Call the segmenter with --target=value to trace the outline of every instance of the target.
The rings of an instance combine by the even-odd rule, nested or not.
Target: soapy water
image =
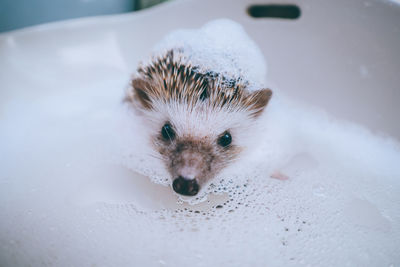
[[[171,181],[156,153],[149,148],[148,133],[137,115],[121,102],[122,92],[115,89],[125,87],[126,75],[113,73],[104,78],[71,89],[61,84],[56,92],[11,92],[1,112],[0,153],[0,266],[202,266],[397,266],[400,262],[400,143],[394,139],[374,134],[360,125],[338,120],[321,110],[304,106],[276,90],[274,96],[260,122],[260,132],[256,139],[257,148],[244,154],[241,159],[221,173],[198,198],[180,199],[169,186]]]

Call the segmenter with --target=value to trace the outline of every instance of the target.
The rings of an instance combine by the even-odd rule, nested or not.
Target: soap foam
[[[244,155],[241,159],[218,176],[200,196],[185,201],[202,203],[191,205],[178,198],[170,187],[170,180],[157,154],[150,148],[149,135],[138,116],[121,103],[122,94],[109,88],[123,88],[126,76],[113,74],[104,79],[71,90],[60,87],[57,93],[35,92],[36,97],[10,92],[10,100],[2,109],[0,137],[1,156],[0,182],[0,266],[46,265],[71,266],[265,266],[387,266],[400,264],[400,143],[394,139],[374,134],[360,125],[338,120],[321,110],[304,106],[275,90],[275,94],[260,122],[259,136],[254,138],[256,147]],[[277,171],[287,176],[288,180],[270,178]],[[251,41],[244,36],[243,47]]]
[[[267,66],[260,50],[254,42],[248,36],[241,25],[227,19],[220,19],[208,23],[199,29],[194,29],[178,30],[171,33],[156,45],[153,52],[156,56],[172,49],[182,54],[185,61],[195,66],[199,67],[201,72],[211,71],[223,74],[229,78],[236,78],[241,77],[250,82],[250,90],[254,86],[264,84],[266,80]]]

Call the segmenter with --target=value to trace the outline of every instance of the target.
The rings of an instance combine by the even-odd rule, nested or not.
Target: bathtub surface
[[[296,1],[302,12],[298,20],[251,18],[246,10],[255,1],[206,1],[174,1],[146,10],[129,14],[95,17],[58,22],[0,34],[0,129],[6,125],[2,136],[0,160],[0,223],[0,265],[67,266],[93,265],[100,266],[206,266],[223,264],[231,266],[262,266],[260,259],[272,266],[301,266],[347,264],[354,266],[396,266],[400,264],[399,213],[384,208],[382,203],[398,203],[399,177],[382,178],[382,182],[392,181],[394,185],[385,187],[388,191],[364,190],[366,178],[361,175],[344,194],[349,197],[344,200],[337,196],[329,196],[329,185],[342,186],[334,183],[311,182],[307,192],[315,198],[320,198],[322,209],[327,201],[344,203],[342,209],[326,211],[344,219],[331,224],[326,236],[317,231],[311,231],[312,223],[325,222],[321,214],[301,207],[281,211],[286,216],[272,218],[282,224],[265,221],[265,227],[252,229],[250,224],[231,229],[216,206],[229,200],[228,195],[215,195],[195,208],[179,201],[170,188],[153,184],[146,177],[101,159],[98,144],[109,149],[110,143],[102,142],[103,137],[117,134],[106,127],[100,131],[96,122],[109,119],[107,105],[120,102],[131,75],[140,60],[146,57],[154,44],[170,31],[180,28],[196,28],[213,19],[224,17],[239,22],[260,47],[268,62],[270,87],[305,105],[327,113],[343,121],[362,125],[378,136],[388,136],[389,144],[400,139],[400,87],[400,6],[397,2],[364,0],[344,1]],[[352,232],[339,232],[345,224],[358,226],[360,237],[374,235],[373,245],[385,244],[388,251],[371,251],[361,246],[371,240],[366,238],[358,248],[348,252],[347,247],[357,247],[346,236],[355,236]],[[224,244],[211,244],[205,249],[195,242],[197,238],[217,240],[218,236],[202,230],[214,219],[219,222],[221,236],[227,237]],[[281,199],[271,199],[271,203],[288,202],[292,197],[285,194],[285,184],[278,181],[269,184]],[[292,236],[297,236],[304,232],[301,242],[322,245],[318,248],[288,247]],[[243,239],[243,246],[237,246],[234,229],[247,233],[246,226],[250,236],[259,237],[256,243]],[[177,218],[171,227],[161,210],[177,211]],[[70,126],[77,130],[63,136],[63,120],[73,121]],[[315,159],[301,155],[301,163],[313,168]],[[203,218],[200,226],[196,218],[212,208],[214,217]],[[172,226],[178,232],[172,248],[168,234]],[[152,228],[155,223],[165,227],[167,232],[160,234]],[[292,186],[292,192],[307,204],[307,199]],[[385,169],[378,169],[375,176],[389,177]],[[38,116],[44,119],[43,129],[34,124]],[[371,194],[383,200],[377,204],[370,200]],[[27,119],[22,123],[12,124],[15,117]],[[310,214],[310,220],[302,220],[301,213]],[[268,207],[255,216],[261,220]],[[183,222],[191,228],[181,230],[179,226]],[[194,243],[182,242],[190,237]],[[63,195],[63,186],[70,195]],[[80,146],[91,149],[82,152]],[[349,173],[349,183],[355,178]],[[385,160],[377,154],[377,161]],[[84,128],[84,137],[78,130]],[[270,2],[257,0],[257,4]],[[142,217],[148,210],[151,214]],[[292,252],[301,258],[292,257]],[[68,212],[63,212],[64,204]]]

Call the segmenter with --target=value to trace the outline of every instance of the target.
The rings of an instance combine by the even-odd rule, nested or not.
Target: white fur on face
[[[254,121],[249,112],[243,109],[226,107],[222,108],[212,108],[205,102],[200,102],[193,106],[176,102],[165,103],[161,102],[155,102],[153,111],[149,114],[155,131],[160,131],[162,126],[168,121],[173,126],[177,136],[182,137],[188,137],[201,139],[205,138],[216,141],[218,137],[226,131],[230,132],[232,136],[234,144],[238,146],[245,146],[247,133],[250,129]]]
[[[209,105],[208,101],[199,102],[194,105],[189,105],[185,103],[171,102],[158,102],[154,101],[152,109],[146,112],[146,116],[150,125],[151,133],[155,147],[163,157],[164,161],[172,179],[174,179],[180,176],[190,180],[196,178],[202,185],[208,181],[232,162],[238,156],[240,151],[246,148],[251,139],[251,135],[255,120],[247,110],[240,108],[227,105],[222,108],[215,108]],[[167,122],[171,124],[175,132],[175,139],[171,142],[165,142],[160,139],[162,126]],[[232,135],[232,149],[221,147],[218,143],[218,138],[227,131]],[[180,146],[185,148],[183,150],[179,149]]]

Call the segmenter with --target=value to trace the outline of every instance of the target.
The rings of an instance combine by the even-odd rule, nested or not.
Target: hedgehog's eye
[[[223,147],[226,147],[231,144],[232,140],[232,138],[231,134],[227,131],[223,133],[218,139],[218,144]]]
[[[161,130],[161,133],[164,140],[169,141],[174,139],[175,137],[175,132],[169,122],[165,123]]]

